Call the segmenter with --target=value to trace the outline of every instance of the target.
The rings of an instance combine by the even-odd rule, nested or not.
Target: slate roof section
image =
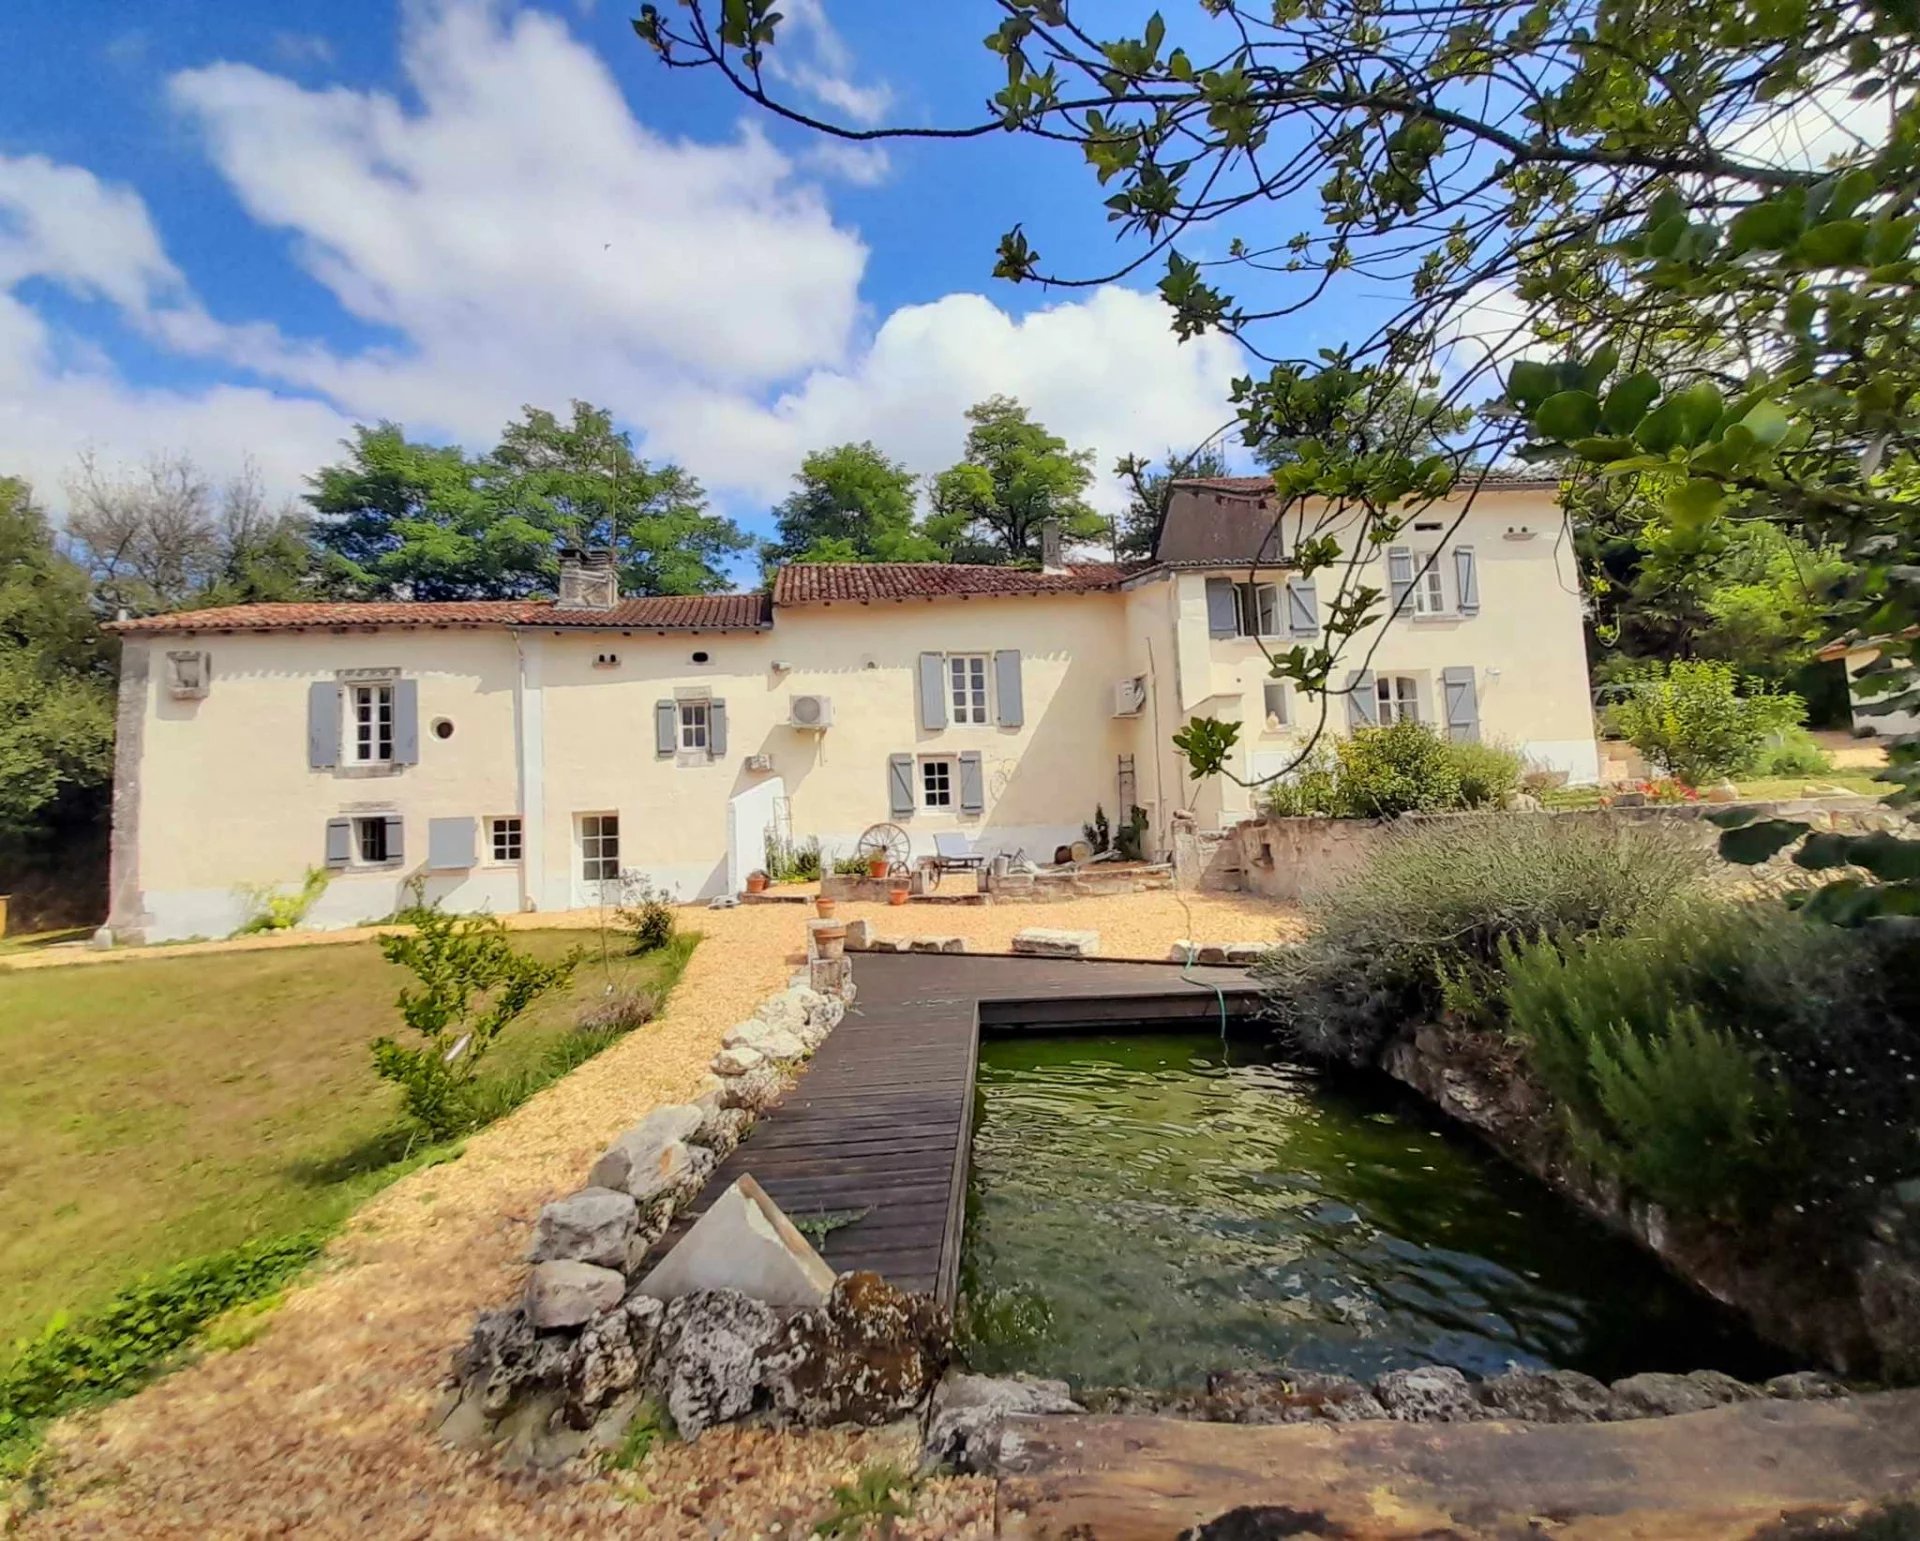
[[[869,603],[907,600],[1077,593],[1117,589],[1129,570],[1114,564],[1076,564],[1058,572],[1042,572],[997,566],[931,563],[875,563],[867,564],[794,564],[780,569],[773,583],[772,602],[776,608],[819,603]]]
[[[642,629],[684,631],[762,630],[771,625],[769,597],[764,593],[639,597],[622,600],[609,610],[560,610],[551,599],[428,602],[422,601],[257,603],[178,612],[112,623],[107,629],[130,634],[351,628],[372,626],[466,628],[522,626],[564,629]]]

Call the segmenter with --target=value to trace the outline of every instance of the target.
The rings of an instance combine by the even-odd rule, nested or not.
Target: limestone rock
[[[1017,954],[1067,958],[1085,958],[1098,954],[1099,934],[1095,931],[1036,928],[1017,930],[1012,939],[1012,951]]]
[[[1189,939],[1182,939],[1174,942],[1169,949],[1168,961],[1177,964],[1191,964],[1199,961],[1200,944]]]
[[[595,1163],[588,1180],[591,1186],[632,1193],[631,1178],[633,1172],[654,1162],[665,1147],[688,1138],[700,1125],[703,1115],[698,1107],[691,1105],[675,1105],[658,1109],[616,1139]]]
[[[1346,1422],[1386,1419],[1387,1410],[1368,1388],[1351,1378],[1339,1375],[1286,1370],[1220,1371],[1208,1376],[1208,1393],[1201,1410],[1210,1420],[1246,1424],[1286,1424],[1312,1422]]]
[[[783,1028],[797,1035],[804,1026],[809,1013],[823,997],[806,986],[794,986],[760,1003],[754,1016],[773,1026]]]
[[[1226,963],[1235,966],[1249,966],[1257,964],[1264,960],[1272,948],[1270,944],[1262,942],[1232,942],[1225,945]]]
[[[846,931],[845,946],[848,951],[864,951],[869,949],[874,932],[872,921],[865,919],[851,919],[845,922]]]
[[[926,1460],[966,1473],[990,1470],[1002,1422],[1007,1416],[1076,1413],[1084,1409],[1072,1399],[1066,1382],[1017,1376],[1002,1378],[952,1372],[935,1389],[925,1447]]]
[[[638,1285],[638,1293],[667,1301],[695,1292],[730,1291],[783,1307],[819,1306],[827,1302],[834,1283],[833,1271],[750,1176],[742,1176],[714,1201],[667,1255]]]
[[[773,1024],[757,1018],[735,1025],[722,1036],[723,1049],[750,1049],[767,1059],[788,1060],[803,1057],[808,1048],[801,1035],[806,1029],[806,1018],[801,1016],[794,1027]]]
[[[480,1312],[468,1342],[455,1357],[454,1374],[489,1419],[496,1418],[529,1391],[558,1382],[566,1365],[567,1341],[561,1337],[537,1334],[524,1308]]]
[[[1731,780],[1724,779],[1702,790],[1701,797],[1703,801],[1713,803],[1731,803],[1737,801],[1739,797],[1738,789]]]
[[[693,1138],[694,1142],[712,1151],[717,1161],[723,1159],[736,1148],[753,1122],[752,1114],[743,1109],[715,1106]]]
[[[1488,1379],[1478,1387],[1478,1397],[1493,1417],[1549,1423],[1572,1423],[1606,1421],[1612,1417],[1613,1403],[1608,1387],[1593,1377],[1571,1370],[1528,1371],[1514,1370]]]
[[[765,1057],[757,1048],[744,1044],[720,1049],[711,1062],[711,1067],[716,1074],[725,1077],[732,1077],[744,1075],[765,1063]]]
[[[638,1202],[645,1203],[663,1199],[675,1203],[697,1192],[717,1163],[714,1153],[708,1148],[683,1142],[677,1142],[663,1148],[649,1165],[635,1168],[628,1180],[628,1191]]]
[[[1828,1372],[1814,1370],[1789,1373],[1773,1377],[1764,1383],[1762,1390],[1769,1397],[1787,1400],[1807,1400],[1828,1399],[1847,1395],[1847,1389],[1844,1383]]]
[[[664,1306],[657,1300],[634,1295],[619,1308],[591,1320],[575,1342],[567,1363],[563,1415],[568,1426],[581,1430],[589,1429],[610,1401],[628,1392],[645,1377],[656,1347]]]
[[[766,1357],[764,1379],[774,1410],[788,1420],[813,1428],[842,1422],[875,1426],[909,1412],[924,1400],[944,1370],[951,1355],[952,1329],[948,1314],[930,1296],[904,1293],[872,1272],[854,1272],[838,1277],[826,1305],[794,1313]]]
[[[570,1260],[614,1268],[622,1266],[637,1220],[637,1204],[630,1195],[606,1188],[590,1187],[544,1206],[537,1221],[530,1257],[535,1262]]]
[[[723,1106],[758,1113],[778,1102],[785,1088],[785,1081],[779,1070],[771,1066],[763,1066],[745,1075],[728,1080],[720,1094]]]
[[[905,937],[890,937],[877,935],[872,938],[868,950],[883,953],[904,953],[912,950],[912,939]]]
[[[528,1278],[525,1301],[527,1318],[535,1330],[578,1326],[618,1304],[626,1289],[625,1277],[616,1270],[578,1261],[553,1261],[537,1263]]]
[[[761,1359],[782,1333],[781,1317],[773,1307],[734,1291],[686,1294],[665,1305],[651,1379],[664,1396],[675,1425],[685,1438],[694,1438],[714,1424],[738,1418],[753,1410],[759,1390]]]
[[[916,953],[965,953],[967,949],[965,938],[957,936],[917,936],[907,939],[907,950]]]
[[[1410,1422],[1453,1422],[1472,1421],[1486,1416],[1465,1376],[1456,1368],[1436,1366],[1422,1366],[1388,1372],[1374,1382],[1374,1393],[1392,1419]]]
[[[785,1062],[804,1058],[809,1052],[809,1046],[797,1033],[783,1029],[770,1029],[755,1046],[766,1059]]]
[[[1758,1394],[1731,1377],[1712,1371],[1700,1371],[1685,1375],[1656,1372],[1642,1373],[1613,1382],[1611,1389],[1618,1419],[1673,1415],[1707,1410],[1730,1402],[1748,1399]]]

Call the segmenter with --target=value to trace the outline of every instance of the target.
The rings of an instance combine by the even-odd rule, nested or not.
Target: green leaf
[[[1514,405],[1524,411],[1530,411],[1542,402],[1556,389],[1558,382],[1557,371],[1550,366],[1532,361],[1519,361],[1514,364],[1509,374],[1507,396]]]
[[[1806,231],[1794,245],[1793,254],[1796,259],[1813,267],[1834,267],[1851,265],[1859,261],[1867,250],[1868,227],[1865,221],[1849,218],[1816,226]]]
[[[1724,397],[1718,388],[1709,381],[1699,381],[1674,396],[1668,403],[1678,408],[1678,443],[1690,448],[1706,442],[1725,411]]]
[[[1779,444],[1789,429],[1791,420],[1783,409],[1771,400],[1761,400],[1741,419],[1739,424],[1751,433],[1755,442],[1764,447],[1771,448]]]
[[[1803,214],[1797,207],[1775,199],[1749,207],[1733,218],[1728,228],[1729,250],[1734,257],[1753,250],[1779,251],[1792,246],[1802,232]]]
[[[1803,849],[1794,856],[1797,864],[1810,870],[1822,870],[1842,866],[1858,867],[1887,882],[1920,880],[1920,841],[1902,839],[1885,831],[1856,836],[1820,831],[1809,837]]]
[[[1588,391],[1568,390],[1550,396],[1533,412],[1532,421],[1538,436],[1562,442],[1590,435],[1599,424],[1600,406],[1598,399]]]
[[[1634,445],[1630,439],[1600,436],[1591,436],[1569,441],[1567,447],[1583,459],[1597,464],[1611,464],[1634,453]]]
[[[1651,371],[1639,371],[1619,381],[1607,394],[1602,410],[1602,423],[1608,434],[1630,435],[1660,393],[1660,381]]]
[[[1643,418],[1632,432],[1633,440],[1644,449],[1656,455],[1664,455],[1680,443],[1683,418],[1683,410],[1677,398],[1670,397]]]
[[[1799,821],[1782,819],[1768,819],[1725,830],[1720,837],[1718,848],[1722,859],[1742,865],[1757,865],[1767,860],[1808,832],[1808,827]]]
[[[1664,499],[1665,509],[1677,529],[1685,533],[1692,533],[1700,529],[1718,513],[1726,498],[1725,489],[1719,482],[1702,478],[1691,478],[1672,487]]]
[[[1880,184],[1880,177],[1870,168],[1858,165],[1838,177],[1826,206],[1826,217],[1830,219],[1844,218],[1851,215],[1874,194]]]

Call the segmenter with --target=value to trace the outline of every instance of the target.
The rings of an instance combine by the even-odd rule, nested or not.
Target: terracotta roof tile
[[[771,597],[775,607],[820,603],[1090,592],[1117,588],[1127,571],[1113,564],[1077,564],[1058,572],[1042,572],[998,566],[931,563],[852,563],[848,564],[795,564],[782,568],[775,578]]]
[[[559,610],[551,599],[426,602],[405,601],[257,603],[170,613],[113,623],[108,629],[135,634],[198,631],[254,631],[367,626],[450,627],[537,626],[563,628],[652,628],[674,630],[757,630],[771,624],[766,593],[638,597],[623,600],[609,610]]]

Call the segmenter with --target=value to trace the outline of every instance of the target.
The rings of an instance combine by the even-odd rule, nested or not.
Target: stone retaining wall
[[[1175,863],[1178,888],[1253,892],[1272,899],[1298,903],[1313,898],[1371,860],[1384,843],[1405,829],[1441,820],[1484,816],[1469,814],[1431,814],[1379,820],[1341,819],[1317,816],[1250,819],[1216,835],[1176,829]],[[1816,828],[1859,834],[1899,827],[1901,817],[1874,799],[1850,796],[1732,804],[1680,804],[1503,815],[1571,820],[1634,819],[1670,825],[1677,836],[1708,847],[1720,832],[1705,816],[1731,807],[1752,808],[1759,817],[1802,818]],[[1782,853],[1775,862],[1790,862],[1790,854]]]

